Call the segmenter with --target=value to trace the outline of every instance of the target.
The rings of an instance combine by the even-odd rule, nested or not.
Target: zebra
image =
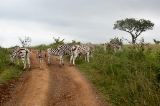
[[[61,44],[63,45],[58,45],[58,50],[60,50],[64,51],[64,55],[70,55],[70,67],[72,63],[74,65],[75,65],[75,61],[78,56],[79,56],[80,52],[80,45],[75,45]]]
[[[118,42],[114,39],[110,39],[110,44],[112,48],[113,46],[114,51],[118,51],[116,50],[122,51],[122,45],[118,44]]]
[[[31,68],[30,65],[30,52],[27,48],[15,47],[15,48],[12,52],[12,54],[10,54],[10,64],[14,64],[15,57],[16,58],[18,58],[18,65],[19,67],[19,62],[20,58],[21,58],[24,65],[23,71],[24,70],[26,69],[26,58],[28,62],[29,70]]]
[[[115,51],[116,53],[117,50],[122,51],[122,45],[118,44],[114,39],[110,39],[110,42],[105,42],[107,43],[102,44],[104,49],[104,51],[106,51],[108,47],[109,47]]]
[[[42,50],[38,50],[37,53],[36,57],[38,62],[39,62],[39,66],[40,70],[43,69],[42,66],[43,53]]]
[[[110,43],[107,42],[103,44],[102,45],[104,49],[104,51],[108,50],[106,49],[107,47]]]
[[[99,51],[99,47],[101,47],[97,44],[93,44],[89,42],[85,44],[88,45],[90,48],[91,49],[98,52]]]
[[[89,62],[89,58],[91,57],[92,59],[93,55],[93,51],[92,51],[90,46],[86,44],[82,44],[81,46],[80,44],[80,56],[83,55],[85,56],[85,61]]]
[[[60,50],[56,48],[49,48],[47,49],[48,57],[48,64],[50,64],[50,61],[51,55],[59,56],[60,63],[58,64],[63,65],[64,65],[63,61],[63,57],[65,54],[66,53],[62,50]]]

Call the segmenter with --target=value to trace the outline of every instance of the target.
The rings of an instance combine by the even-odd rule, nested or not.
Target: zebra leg
[[[59,56],[59,64],[61,67],[62,61],[62,56]],[[56,57],[56,59],[57,59],[57,58]]]
[[[18,67],[20,65],[19,62],[20,58],[18,58]]]
[[[63,62],[63,56],[61,54],[59,57],[60,62],[59,63],[60,65],[64,65]]]
[[[30,57],[28,55],[27,59],[29,70],[31,69],[30,64]]]
[[[115,46],[114,45],[114,50],[116,53],[116,49],[117,50]]]
[[[73,61],[73,65],[75,65],[75,60],[76,58],[74,56]]]
[[[78,53],[75,53],[73,57],[73,65],[75,65],[75,61],[78,55]]]
[[[71,66],[73,58],[73,55],[71,55],[70,60],[70,66]]]
[[[51,54],[48,54],[48,64],[50,64],[50,60]]]
[[[89,58],[90,54],[91,53],[87,52],[87,60],[89,63]]]
[[[26,69],[26,63],[25,58],[22,58],[22,61],[24,65],[23,71],[24,70]]]
[[[43,59],[41,59],[41,68],[43,71]]]
[[[86,54],[85,56],[85,62],[86,60]]]
[[[40,70],[41,68],[41,62],[40,58],[38,58],[39,68]]]
[[[42,68],[42,58],[39,58],[39,59],[40,71]]]
[[[62,63],[61,61],[62,65],[64,65],[63,60],[63,55],[62,57]]]
[[[75,61],[77,56],[74,56],[73,59],[73,65],[75,65]]]

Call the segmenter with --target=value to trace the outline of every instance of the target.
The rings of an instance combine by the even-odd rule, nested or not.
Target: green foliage
[[[65,39],[60,40],[60,37],[57,38],[57,39],[53,37],[53,38],[55,42],[56,47],[59,45],[64,44],[64,41]]]
[[[22,73],[22,69],[24,68],[16,66],[14,67],[9,65],[10,61],[10,59],[9,55],[11,54],[11,50],[3,48],[0,47],[0,83],[5,83],[10,79],[19,77],[17,76]]]
[[[52,47],[52,44],[48,46],[44,44],[40,45],[39,45],[32,47],[31,48],[31,49],[44,50],[46,50],[50,47]]]
[[[137,38],[141,33],[146,31],[147,30],[152,30],[154,25],[150,20],[141,19],[137,20],[133,18],[125,18],[127,19],[122,20],[124,19],[116,21],[115,25],[114,23],[114,28],[112,29],[117,29],[130,33],[132,37],[132,43],[135,43]]]
[[[84,72],[97,88],[103,95],[104,99],[114,106],[156,106],[160,105],[160,69],[159,60],[155,59],[155,52],[153,52],[154,48],[149,50],[145,48],[137,50],[132,46],[125,46],[124,44],[124,47],[123,52],[111,52],[113,53],[105,52],[100,49],[99,52],[94,52],[94,55],[90,63],[86,63],[83,59],[81,60],[76,59],[76,63],[78,60],[77,66]],[[159,51],[158,54],[160,53]]]
[[[136,59],[141,60],[145,60],[145,56],[146,57],[144,52],[144,48],[143,47],[141,48],[137,48],[134,46],[132,47],[130,47],[127,54],[128,59],[134,60],[138,60]]]
[[[4,71],[5,66],[6,68],[9,63],[10,61],[9,58],[10,60],[9,54],[12,52],[7,49],[3,48],[0,47],[0,73],[3,69]]]
[[[26,35],[24,40],[22,40],[19,36],[19,39],[21,43],[22,47],[29,47],[31,42],[31,38],[30,37],[26,37]]]
[[[160,41],[158,41],[154,39],[153,40],[155,44],[159,44],[160,42]]]
[[[159,62],[160,60],[160,51],[157,51],[155,54],[155,60],[156,58]]]
[[[80,42],[75,41],[77,40],[72,40],[71,46],[72,45],[80,45],[82,43]]]

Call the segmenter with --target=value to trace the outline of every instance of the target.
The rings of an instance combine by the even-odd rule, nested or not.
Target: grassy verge
[[[104,52],[102,49],[98,52],[94,52],[94,57],[91,61],[90,63],[85,63],[84,58],[78,59],[76,59],[76,66],[80,68],[88,77],[102,94],[105,100],[112,104],[112,105],[119,106],[147,106],[156,106],[160,105],[160,70],[160,64],[159,66],[160,61],[154,57],[156,53],[155,49],[151,49],[155,51],[154,52],[150,50],[144,51],[137,51],[131,48],[126,48],[125,47],[123,52],[116,52],[110,51]]]
[[[8,80],[16,78],[21,74],[23,73],[22,68],[23,70],[23,64],[21,63],[20,67],[16,66],[11,66],[9,65],[10,61],[9,58],[10,60],[9,54],[11,54],[11,51],[7,49],[1,48],[0,46],[0,84],[6,83]]]

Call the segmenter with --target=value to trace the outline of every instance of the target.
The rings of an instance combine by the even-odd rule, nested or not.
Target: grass
[[[108,51],[104,52],[102,48],[99,52],[94,52],[94,57],[91,61],[90,63],[86,63],[84,59],[78,60],[77,58],[76,62],[76,66],[78,66],[88,77],[102,94],[105,100],[109,102],[111,104],[117,106],[143,106],[156,106],[160,105],[160,70],[159,59],[156,59],[156,52],[160,50],[154,48],[154,45],[152,45],[153,49],[149,50],[141,51],[137,51],[132,48],[128,47],[124,47],[124,51],[122,52],[118,52]],[[156,44],[156,48],[158,48],[157,46]]]
[[[9,54],[11,54],[11,50],[2,48],[0,46],[0,84],[7,83],[8,80],[16,78],[21,74],[23,73],[22,68],[23,70],[23,64],[21,63],[20,67],[16,66],[14,67],[9,65],[10,61],[9,58],[10,60]],[[16,61],[15,62],[16,64]]]

